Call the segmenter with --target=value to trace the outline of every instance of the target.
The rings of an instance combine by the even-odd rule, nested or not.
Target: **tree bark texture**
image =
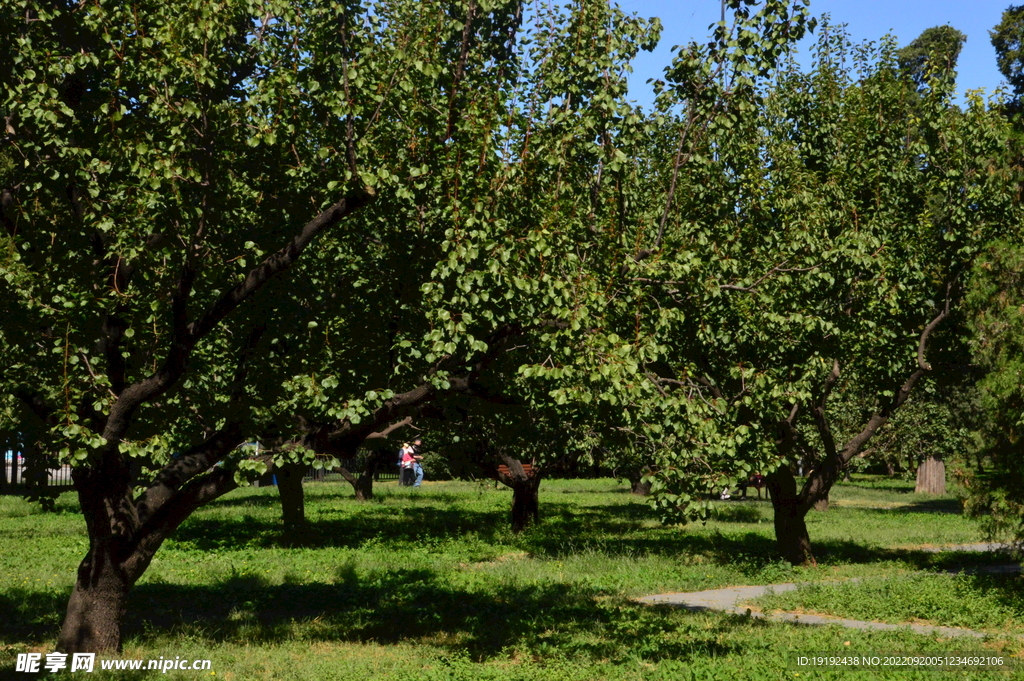
[[[79,566],[75,585],[67,607],[66,614],[56,648],[64,653],[121,650],[121,624],[125,610],[125,603],[135,580],[125,573],[117,558],[111,555],[110,546],[98,546],[90,550]]]
[[[931,457],[924,460],[918,468],[915,490],[915,493],[940,494],[946,494],[946,489],[945,469],[944,462],[939,458],[935,457]]]
[[[197,508],[236,487],[232,471],[220,468],[210,468],[203,457],[212,456],[221,457],[240,443],[242,437],[228,428],[166,468],[143,496],[135,497],[129,464],[113,447],[100,455],[98,465],[75,469],[72,475],[89,536],[90,546],[78,569],[76,580],[58,639],[57,649],[65,653],[118,651],[121,646],[121,625],[129,592],[148,566],[164,540]]]

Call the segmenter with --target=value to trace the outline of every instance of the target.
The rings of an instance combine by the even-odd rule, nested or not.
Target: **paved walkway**
[[[813,625],[833,625],[862,630],[909,630],[917,633],[953,637],[971,637],[982,638],[990,634],[969,629],[917,624],[894,624],[847,619],[823,615],[799,614],[782,612],[767,614],[751,607],[740,604],[759,597],[769,592],[778,593],[792,591],[809,584],[783,583],[770,585],[732,587],[696,592],[663,594],[642,597],[636,600],[643,603],[671,605],[694,611],[722,611],[762,619]],[[973,544],[919,549],[929,552],[982,552],[995,551],[1007,547],[1000,544]],[[1020,572],[1021,565],[995,565],[969,568],[971,571],[1001,574]],[[846,580],[856,582],[861,579]]]

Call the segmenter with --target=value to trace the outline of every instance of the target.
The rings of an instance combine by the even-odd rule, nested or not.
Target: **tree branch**
[[[344,217],[369,203],[375,194],[371,188],[365,189],[339,201],[310,221],[292,241],[258,265],[238,284],[224,295],[197,321],[187,324],[187,302],[195,275],[195,268],[189,262],[184,266],[172,305],[173,330],[170,350],[161,369],[154,374],[124,389],[112,407],[102,436],[109,441],[119,441],[127,430],[134,410],[144,403],[155,398],[175,384],[185,372],[189,356],[196,343],[223,321],[225,317],[264,286],[271,278],[289,268],[317,235],[341,221]]]
[[[339,223],[343,218],[368,204],[374,196],[373,190],[368,187],[335,203],[304,226],[300,233],[293,238],[291,242],[267,258],[259,265],[249,272],[247,276],[233,288],[222,296],[201,318],[189,325],[188,330],[189,341],[193,344],[206,335],[245,300],[251,296],[266,284],[272,277],[287,269],[296,261],[307,246],[317,235]]]
[[[917,359],[918,366],[883,407],[872,415],[861,431],[852,437],[835,456],[827,458],[806,481],[801,494],[801,508],[807,511],[820,499],[825,498],[837,479],[842,468],[859,453],[877,432],[890,420],[893,415],[906,401],[919,380],[931,370],[931,366],[924,360],[924,354],[929,338],[936,328],[949,315],[949,294],[952,286],[947,284],[947,297],[944,309],[926,325],[919,338]]]
[[[399,429],[412,424],[413,420],[413,416],[408,416],[401,420],[393,423],[386,428],[380,431],[372,432],[366,436],[366,440],[387,438],[392,432]]]
[[[232,422],[217,431],[213,435],[178,458],[167,463],[135,504],[141,521],[145,522],[156,514],[178,491],[181,486],[195,476],[209,469],[243,442],[243,434],[239,423]]]
[[[122,565],[122,569],[131,577],[136,578],[143,573],[164,540],[186,519],[197,509],[237,487],[233,472],[225,468],[213,468],[205,474],[192,479],[143,523],[135,534],[131,553]],[[268,456],[267,463],[272,466]]]
[[[830,428],[826,412],[827,400],[833,388],[840,376],[840,366],[838,360],[834,360],[833,366],[823,385],[819,401],[812,410],[819,435],[824,445],[827,460],[834,460],[838,456],[834,438]]]

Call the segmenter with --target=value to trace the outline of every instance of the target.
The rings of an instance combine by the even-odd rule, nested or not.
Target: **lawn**
[[[770,503],[756,500],[721,502],[707,525],[663,527],[646,503],[612,480],[545,481],[541,488],[542,525],[514,537],[507,529],[511,493],[487,483],[429,482],[420,491],[379,483],[373,502],[355,502],[348,484],[307,484],[308,535],[299,546],[283,546],[275,488],[241,489],[199,511],[164,546],[132,595],[126,623],[125,658],[210,658],[212,672],[95,672],[91,678],[247,679],[644,679],[937,679],[941,673],[918,670],[799,672],[787,666],[794,655],[827,652],[925,652],[982,651],[1021,655],[1024,648],[1013,636],[948,641],[904,632],[866,632],[762,622],[745,617],[638,605],[631,599],[644,594],[708,589],[732,585],[862,578],[856,589],[869,584],[909,584],[907,593],[925,594],[906,615],[962,618],[943,587],[914,588],[922,573],[998,560],[990,556],[927,553],[921,547],[980,542],[978,527],[957,514],[954,497],[918,499],[904,483],[878,480],[837,487],[830,511],[810,515],[809,528],[821,566],[795,570],[774,558]],[[55,513],[44,513],[21,499],[0,497],[0,678],[29,678],[11,671],[16,652],[51,652],[77,563],[87,544],[73,495],[63,495]],[[990,577],[988,582],[964,582],[957,598],[980,598],[972,616],[982,617],[993,602],[1001,608],[985,623],[1015,631],[1023,622],[1015,577]],[[1002,672],[965,672],[955,678],[1008,678]]]

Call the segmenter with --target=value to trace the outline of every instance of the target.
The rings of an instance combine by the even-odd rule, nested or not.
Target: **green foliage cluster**
[[[992,536],[1019,541],[1024,534],[1022,515],[1024,508],[1024,371],[1024,251],[1017,241],[1000,241],[992,244],[977,262],[973,288],[968,299],[974,356],[985,372],[978,383],[979,407],[984,416],[980,430],[982,451],[992,459],[993,470],[972,476],[968,481],[971,491],[969,510],[980,517]]]
[[[998,68],[1011,87],[1014,94],[1018,96],[1024,93],[1024,28],[1024,5],[1010,5],[1003,14],[1001,20],[990,33],[991,42],[996,51]]]
[[[544,466],[575,450],[650,472],[655,506],[667,521],[708,516],[708,490],[792,463],[810,425],[836,471],[890,418],[919,380],[963,346],[949,326],[980,252],[1020,222],[1016,177],[1008,169],[1008,122],[975,95],[961,109],[950,102],[953,68],[963,36],[942,26],[900,51],[892,40],[854,47],[843,32],[824,24],[807,72],[790,59],[791,46],[816,26],[805,0],[728,0],[733,22],[714,25],[710,41],[677,47],[649,112],[625,100],[630,61],[660,39],[660,22],[630,16],[603,0],[558,4],[507,0],[283,2],[276,0],[67,4],[0,0],[0,24],[13,39],[0,46],[0,108],[5,114],[0,215],[1,396],[18,404],[3,425],[75,470],[92,536],[82,573],[107,570],[126,594],[170,534],[190,513],[268,468],[353,455],[366,439],[412,415],[440,417],[444,439],[465,454],[505,447]],[[874,430],[835,446],[825,401],[834,390],[855,393]],[[270,447],[260,461],[238,446],[256,439]]]
[[[931,80],[940,80],[952,85],[956,79],[956,66],[963,44],[968,39],[965,35],[948,24],[926,29],[916,39],[898,51],[898,66],[913,82],[919,91],[924,89]]]

